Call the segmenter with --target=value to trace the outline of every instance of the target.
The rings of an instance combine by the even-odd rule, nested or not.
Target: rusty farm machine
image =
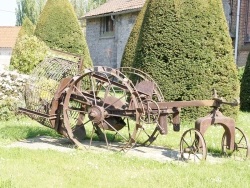
[[[225,104],[233,106],[238,104],[226,102],[216,96],[211,100],[177,101],[165,102],[161,91],[156,82],[147,74],[139,70],[131,68],[123,68],[117,69],[101,66],[83,69],[81,58],[77,57],[72,60],[57,57],[47,59],[37,66],[31,75],[24,92],[26,106],[18,110],[45,126],[52,128],[60,134],[69,139],[80,148],[84,147],[82,142],[86,137],[87,128],[91,145],[94,136],[106,142],[108,147],[111,141],[117,138],[122,144],[120,149],[125,151],[133,146],[144,145],[150,145],[158,136],[167,134],[169,121],[168,123],[167,119],[171,118],[174,130],[179,132],[180,120],[180,109],[184,107],[201,106],[209,106],[213,109],[206,117],[198,118],[195,123],[195,127],[184,132],[180,141],[180,154],[181,158],[186,159],[205,160],[207,155],[207,147],[203,136],[208,127],[215,124],[221,125],[224,129],[221,145],[222,152],[230,152],[239,153],[244,158],[249,157],[250,151],[248,140],[246,136],[240,129],[236,127],[234,119],[225,116],[219,111],[220,105]]]

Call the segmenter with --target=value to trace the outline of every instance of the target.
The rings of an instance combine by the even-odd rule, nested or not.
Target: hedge
[[[88,67],[92,66],[92,63],[89,52],[85,37],[84,36],[77,18],[72,6],[68,0],[60,0],[60,4],[57,0],[48,0],[39,18],[35,31],[35,35],[40,39],[46,43],[51,49],[55,49],[64,51],[80,55],[83,55],[84,59],[84,66]]]
[[[123,66],[129,66],[137,68],[150,74],[160,86],[164,95],[166,101],[202,100],[212,98],[212,90],[216,89],[219,95],[229,101],[239,96],[239,83],[237,77],[237,70],[234,62],[232,45],[221,1],[213,0],[208,1],[200,0],[189,1],[183,0],[149,0],[149,4],[145,3],[146,10],[141,27],[134,28],[130,36],[129,41],[137,40],[137,44],[128,43],[123,58]],[[186,108],[182,110],[182,116],[186,119],[193,119],[207,114],[210,109],[206,108],[196,108]],[[222,106],[221,111],[226,115],[236,117],[238,109],[227,106]],[[134,26],[140,25],[141,17]],[[133,61],[125,63],[127,57]],[[131,53],[135,52],[132,59]]]
[[[241,106],[240,104],[240,108],[243,112],[244,111],[250,112],[250,53],[249,53],[246,64],[243,75],[241,81],[240,98]]]

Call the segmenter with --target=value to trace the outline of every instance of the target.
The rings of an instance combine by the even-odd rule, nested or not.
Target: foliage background
[[[212,89],[218,90],[218,95],[230,101],[239,96],[239,84],[237,76],[237,71],[233,57],[233,51],[226,21],[221,1],[213,0],[209,1],[197,0],[192,1],[180,0],[156,1],[150,0],[146,9],[144,20],[141,26],[132,31],[129,41],[137,41],[137,45],[128,43],[126,50],[123,56],[123,66],[129,66],[138,68],[150,74],[159,85],[164,95],[166,101],[200,100],[212,98]],[[196,108],[195,107],[182,109],[182,117],[193,119],[208,113],[209,108]],[[224,106],[221,110],[226,115],[236,117],[239,108],[232,108],[228,106]],[[143,20],[138,18],[136,25]],[[133,59],[132,63],[126,59]]]
[[[15,69],[19,71],[21,73],[29,74],[36,66],[38,64],[45,59],[45,58],[48,53],[49,49],[44,42],[38,39],[37,37],[24,35],[24,36],[19,39],[15,46],[11,59],[11,65],[10,69]]]
[[[244,69],[244,73],[243,73],[241,81],[240,98],[241,106],[240,104],[240,109],[243,111],[250,111],[250,55],[249,53],[247,60],[246,65]]]
[[[48,0],[19,0],[17,1],[16,18],[16,25],[19,26],[23,25],[23,21],[25,17],[27,17],[31,20],[33,24],[36,24],[41,13],[47,1]],[[97,7],[106,2],[106,0],[69,0],[72,5],[77,16],[79,18],[85,14],[87,12]]]
[[[40,16],[35,30],[35,34],[38,38],[46,43],[50,48],[64,51],[77,54],[79,55],[83,55],[84,63],[85,66],[88,67],[92,66],[92,60],[91,60],[86,40],[84,36],[73,9],[71,5],[68,0],[61,0],[59,4],[57,0],[48,0]]]

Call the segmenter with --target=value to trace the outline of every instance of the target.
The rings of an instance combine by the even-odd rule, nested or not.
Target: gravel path
[[[57,139],[46,136],[39,136],[41,137],[37,137],[16,142],[6,146],[6,147],[10,148],[21,147],[29,149],[38,150],[36,149],[42,150],[49,149],[58,151],[63,152],[73,152],[75,151],[75,147],[68,139],[64,138],[57,138]],[[183,162],[180,158],[180,156],[179,151],[155,146],[152,146],[148,147],[135,147],[127,151],[126,151],[125,155],[146,158],[162,162]],[[118,143],[114,144],[112,144],[112,146],[107,149],[107,146],[105,142],[93,141],[91,146],[89,148],[89,141],[87,141],[83,142],[83,144],[86,148],[86,150],[90,150],[96,152],[118,152],[120,151]],[[208,162],[215,163],[222,162],[223,158],[217,158],[213,157],[210,155],[208,155],[207,160]]]

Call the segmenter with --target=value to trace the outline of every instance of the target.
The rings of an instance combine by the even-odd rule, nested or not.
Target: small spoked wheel
[[[145,111],[145,113],[144,114],[140,116],[140,119],[143,124],[152,124],[157,123],[160,115],[160,109],[158,105],[154,100],[150,99],[144,99],[146,100],[142,100],[142,103],[144,107]],[[153,103],[155,107],[155,109],[150,108],[149,103]]]
[[[222,153],[226,156],[232,156],[237,160],[244,160],[248,158],[249,158],[250,154],[250,148],[248,139],[241,129],[235,127],[235,136],[234,147],[233,151],[229,149],[229,147],[227,143],[227,137],[226,133],[223,134],[222,139],[221,145],[222,147]]]
[[[207,151],[206,144],[204,138],[200,132],[198,130],[194,129],[189,129],[183,133],[180,143],[180,150],[181,158],[186,161],[192,161],[197,162],[203,160],[205,160],[207,155]]]

